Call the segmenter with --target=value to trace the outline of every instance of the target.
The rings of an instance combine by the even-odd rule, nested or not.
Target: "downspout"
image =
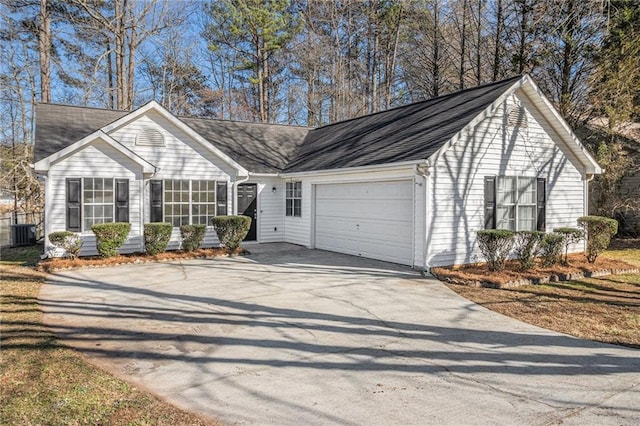
[[[422,273],[423,276],[431,275],[427,263],[427,236],[430,231],[429,226],[429,220],[428,220],[430,212],[429,192],[430,174],[428,161],[423,164],[417,165],[414,166],[414,173],[423,178],[423,183],[424,201],[424,223],[422,253],[423,266]],[[414,229],[414,240],[415,238],[415,227]],[[415,215],[415,207],[414,209],[414,217]],[[414,248],[415,250],[415,243]]]
[[[584,205],[583,212],[584,216],[589,216],[589,184],[594,178],[596,174],[589,174],[585,173],[584,188]],[[586,238],[583,238],[583,250],[587,251],[586,250],[586,245],[587,243]]]
[[[232,208],[233,215],[237,215],[238,214],[237,207],[237,189],[239,185],[249,180],[251,176],[251,175],[250,171],[247,176],[239,180],[234,181],[232,185],[233,205],[233,210]]]

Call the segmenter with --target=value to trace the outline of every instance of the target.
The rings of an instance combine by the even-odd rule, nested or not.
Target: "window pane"
[[[519,206],[518,209],[518,231],[534,231],[536,228],[535,214],[536,208],[535,206]]]
[[[503,207],[501,206],[497,208],[497,229],[505,229],[515,231],[515,207]]]
[[[500,177],[498,180],[498,204],[514,204],[516,201],[515,177]]]
[[[520,193],[519,204],[535,204],[536,200],[536,178],[524,178],[520,177],[522,178],[518,178],[519,190]]]
[[[301,216],[301,201],[300,199],[296,199],[295,201],[294,199],[294,216],[299,217]]]
[[[293,214],[293,200],[291,199],[287,199],[286,202],[286,215],[288,216],[292,216]]]

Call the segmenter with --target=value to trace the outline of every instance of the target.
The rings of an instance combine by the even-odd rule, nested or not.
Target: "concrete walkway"
[[[53,274],[39,296],[46,320],[65,342],[80,349],[114,373],[152,391],[179,406],[234,424],[576,424],[640,424],[640,351],[585,341],[527,325],[484,309],[460,297],[435,280],[425,279],[401,266],[282,244],[250,246],[251,256],[77,270]]]

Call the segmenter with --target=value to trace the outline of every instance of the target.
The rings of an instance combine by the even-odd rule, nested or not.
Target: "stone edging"
[[[640,273],[640,268],[630,268],[628,269],[621,269],[590,271],[569,273],[553,274],[547,277],[527,279],[527,278],[512,281],[502,284],[491,282],[474,280],[475,281],[452,278],[433,274],[435,277],[441,281],[453,284],[457,284],[466,285],[474,287],[480,287],[500,289],[506,289],[529,285],[536,285],[547,284],[551,282],[557,282],[575,280],[586,278],[594,278],[611,275],[618,275],[632,273]]]

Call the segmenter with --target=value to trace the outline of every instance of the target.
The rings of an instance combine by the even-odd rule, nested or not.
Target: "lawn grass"
[[[69,424],[158,425],[201,425],[218,424],[190,413],[184,412],[152,395],[143,391],[124,381],[117,379],[90,363],[79,353],[61,344],[42,322],[42,313],[38,307],[37,296],[47,274],[20,265],[32,263],[36,249],[3,249],[0,267],[1,284],[0,289],[1,310],[0,315],[0,330],[2,337],[0,357],[0,423],[15,425],[48,424],[55,425]]]
[[[640,348],[640,273],[584,279],[533,286],[524,286],[511,289],[494,289],[448,284],[451,289],[470,300],[502,314],[542,327],[586,339],[602,342]],[[640,241],[630,246],[610,249],[603,256],[624,261],[630,264],[640,266]]]

